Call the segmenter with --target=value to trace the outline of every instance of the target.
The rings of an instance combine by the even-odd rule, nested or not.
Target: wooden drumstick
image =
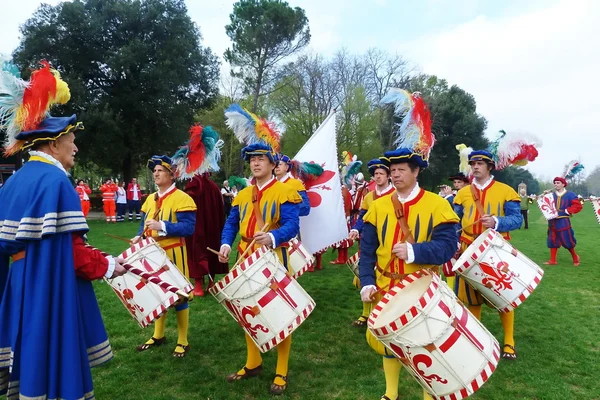
[[[206,248],[206,249],[216,255],[221,256],[223,255],[220,252],[213,249],[209,247]]]
[[[472,223],[457,230],[456,233],[458,233],[462,231],[467,228],[471,227],[479,223],[480,221],[481,223],[481,219],[478,220]]]
[[[130,239],[123,237],[107,233],[104,233],[104,235],[109,237],[123,241],[128,243],[131,244],[131,239]]]
[[[234,269],[243,261],[250,250],[254,245],[256,241],[255,237],[251,242],[246,249],[238,259],[232,268],[233,269]],[[259,232],[265,232],[269,229],[269,224],[267,222]]]

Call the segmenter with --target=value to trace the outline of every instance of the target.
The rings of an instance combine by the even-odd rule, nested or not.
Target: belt
[[[405,277],[409,275],[410,274],[401,274],[391,273],[384,270],[381,267],[377,266],[376,268],[378,272],[389,279],[400,280],[404,279]]]
[[[26,252],[27,251],[23,250],[11,255],[11,257],[13,262],[19,261],[20,260],[24,258],[25,258]]]
[[[179,242],[171,244],[164,247],[161,246],[165,251],[171,249],[184,246],[185,244],[185,242],[183,238],[181,238],[180,237]],[[164,237],[166,238],[162,240],[171,239],[171,238]],[[160,242],[161,240],[157,238],[157,241]]]

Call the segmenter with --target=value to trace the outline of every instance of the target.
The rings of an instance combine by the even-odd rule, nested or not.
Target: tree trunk
[[[132,155],[131,153],[127,153],[125,157],[123,158],[122,169],[124,182],[129,183],[131,180],[133,176],[132,165]]]

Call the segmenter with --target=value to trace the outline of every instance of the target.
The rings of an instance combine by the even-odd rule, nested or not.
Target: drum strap
[[[376,267],[379,273],[386,277],[390,279],[397,280],[401,280],[410,274],[401,274],[391,273],[385,270],[378,266]]]
[[[478,190],[475,186],[475,185],[471,184],[470,187],[471,194],[477,210],[480,215],[480,219],[484,214],[485,216],[485,211],[480,198],[480,194]]]
[[[394,209],[395,214],[401,229],[403,233],[404,241],[413,244],[415,243],[414,238],[407,223],[404,213],[404,206],[399,200],[397,196],[391,196],[392,202]]]
[[[261,231],[263,227],[264,227],[265,223],[263,218],[260,212],[260,198],[257,186],[255,184],[252,189],[252,197],[253,213],[256,219],[257,226]]]

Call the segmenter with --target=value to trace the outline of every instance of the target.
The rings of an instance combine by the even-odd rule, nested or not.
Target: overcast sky
[[[305,8],[312,33],[311,50],[328,56],[345,46],[350,52],[361,53],[373,46],[402,55],[422,72],[437,75],[473,94],[477,102],[478,110],[488,121],[487,137],[494,137],[498,130],[530,132],[540,137],[544,143],[538,159],[528,167],[534,174],[548,179],[562,172],[563,166],[571,159],[580,158],[589,173],[600,161],[600,120],[595,116],[600,106],[600,80],[594,75],[600,71],[600,0],[486,0],[424,0],[417,2],[390,0],[287,0],[291,5]],[[230,44],[223,27],[228,23],[234,0],[186,0],[190,15],[200,28],[204,38],[203,44],[220,56]],[[42,2],[35,0],[21,0],[17,2],[2,1],[0,8],[0,53],[11,53],[19,42],[19,27]],[[58,4],[58,0],[48,0],[49,4]]]

